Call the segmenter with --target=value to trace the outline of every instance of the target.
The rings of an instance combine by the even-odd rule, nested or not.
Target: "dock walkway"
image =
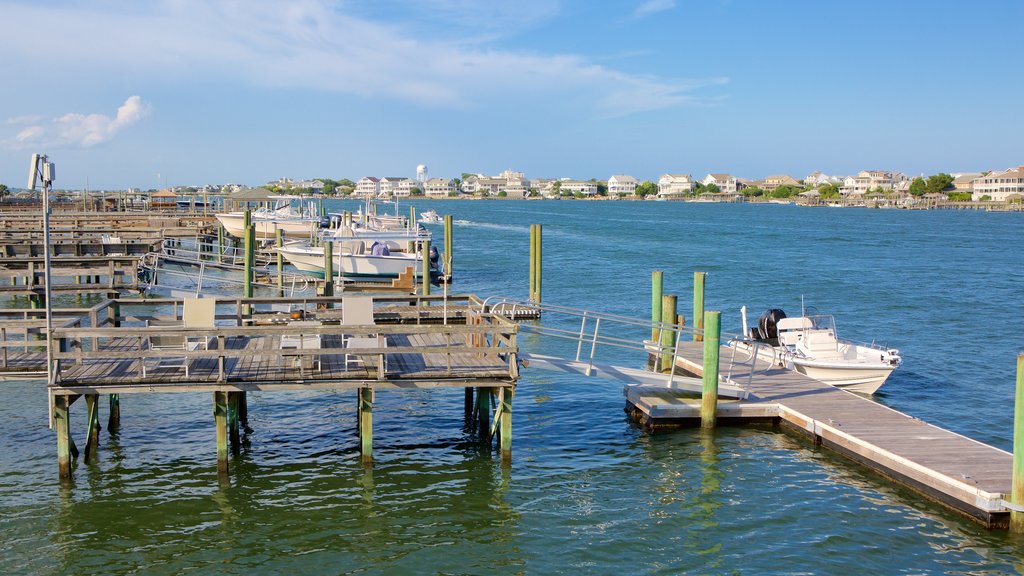
[[[732,379],[739,383],[749,382],[748,389],[752,397],[742,402],[719,402],[718,417],[720,421],[759,419],[775,420],[807,433],[815,441],[979,520],[989,526],[1001,526],[1008,521],[1008,509],[1003,505],[1011,490],[1012,454],[922,421],[861,396],[828,385],[793,371],[770,366],[764,361],[740,363],[738,358],[732,365]],[[626,391],[629,408],[640,421],[652,427],[683,424],[699,419],[699,404],[667,391],[633,388]],[[681,345],[678,367],[697,375],[703,374],[701,342]],[[724,347],[720,350],[720,375],[728,374],[733,349]]]

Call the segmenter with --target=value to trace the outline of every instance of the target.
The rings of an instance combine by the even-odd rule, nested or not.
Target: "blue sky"
[[[196,0],[0,1],[0,184],[23,187],[30,153],[45,151],[58,166],[57,187],[94,189],[231,182],[256,185],[275,178],[413,176],[416,164],[427,163],[431,175],[455,177],[464,172],[496,173],[508,168],[526,171],[528,177],[604,178],[619,172],[650,180],[665,172],[728,172],[747,179],[785,172],[799,178],[814,170],[843,175],[866,169],[894,169],[910,174],[997,169],[1024,164],[1020,23],[1024,18],[1021,0],[857,2],[736,0],[545,1],[488,2],[467,0],[232,1]]]

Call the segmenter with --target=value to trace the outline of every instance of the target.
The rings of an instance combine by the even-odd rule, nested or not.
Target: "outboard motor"
[[[431,246],[428,253],[428,256],[431,269],[438,269],[439,256],[439,252],[435,246]]]
[[[773,346],[779,345],[777,324],[779,320],[786,318],[786,313],[781,309],[770,309],[761,315],[758,321],[757,334],[757,340],[765,342]]]

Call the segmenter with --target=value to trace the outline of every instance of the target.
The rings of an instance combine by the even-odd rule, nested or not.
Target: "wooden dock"
[[[719,422],[772,421],[808,435],[815,443],[829,448],[991,527],[1006,527],[1010,511],[1005,505],[1011,490],[1012,454],[930,424],[877,403],[868,398],[830,386],[793,371],[770,366],[766,361],[740,363],[738,358],[732,366],[732,380],[739,384],[747,383],[753,398],[742,401],[719,401],[717,413]],[[700,399],[684,398],[669,391],[638,387],[626,389],[627,410],[643,425],[653,428],[693,425],[700,420]],[[682,344],[677,365],[689,373],[702,375],[702,343]],[[720,375],[729,373],[732,349],[723,347],[720,352]]]
[[[237,449],[239,424],[246,425],[246,392],[306,389],[355,390],[358,398],[362,461],[372,461],[372,404],[376,391],[428,388],[464,389],[466,418],[479,424],[479,435],[489,443],[497,430],[503,461],[511,458],[511,400],[519,373],[516,323],[502,315],[483,311],[479,299],[471,296],[347,296],[304,298],[247,298],[172,300],[110,299],[79,314],[62,317],[52,330],[54,367],[48,386],[52,416],[58,439],[58,467],[61,478],[70,477],[74,443],[67,424],[69,407],[80,397],[85,398],[87,427],[86,459],[96,452],[99,430],[97,401],[100,394],[110,396],[112,427],[120,410],[120,395],[159,392],[213,392],[217,428],[218,470],[227,472],[228,442]],[[209,311],[207,323],[197,326],[189,305]],[[10,346],[26,346],[29,331]],[[31,340],[37,354],[46,341]],[[35,323],[25,330],[39,330]]]

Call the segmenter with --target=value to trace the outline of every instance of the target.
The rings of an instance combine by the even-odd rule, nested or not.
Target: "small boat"
[[[380,280],[397,278],[411,267],[416,278],[423,277],[423,259],[419,253],[409,252],[391,251],[385,238],[381,237],[367,247],[367,240],[356,238],[334,243],[332,254],[332,264],[334,275],[341,277]],[[291,264],[298,270],[315,277],[323,278],[325,271],[325,256],[323,247],[313,247],[303,243],[296,243],[275,249]],[[435,277],[438,258],[436,248],[432,247],[428,258],[430,275]]]
[[[302,199],[289,196],[271,196],[275,203],[274,208],[261,208],[250,213],[251,221],[254,227],[257,239],[275,239],[277,230],[281,230],[285,237],[294,238],[310,238],[320,225],[321,220],[312,202],[305,206],[296,207],[291,203]],[[238,238],[244,238],[244,212],[216,213],[216,218],[220,221],[227,233]]]
[[[443,219],[436,211],[431,209],[421,213],[418,222],[425,224],[443,224]]]
[[[874,344],[858,343],[838,338],[833,315],[812,315],[789,318],[782,309],[770,309],[760,317],[757,327],[750,330],[747,338],[731,341],[730,346],[746,351],[781,367],[796,371],[827,384],[862,394],[873,394],[885,383],[889,376],[902,362],[899,350]]]

